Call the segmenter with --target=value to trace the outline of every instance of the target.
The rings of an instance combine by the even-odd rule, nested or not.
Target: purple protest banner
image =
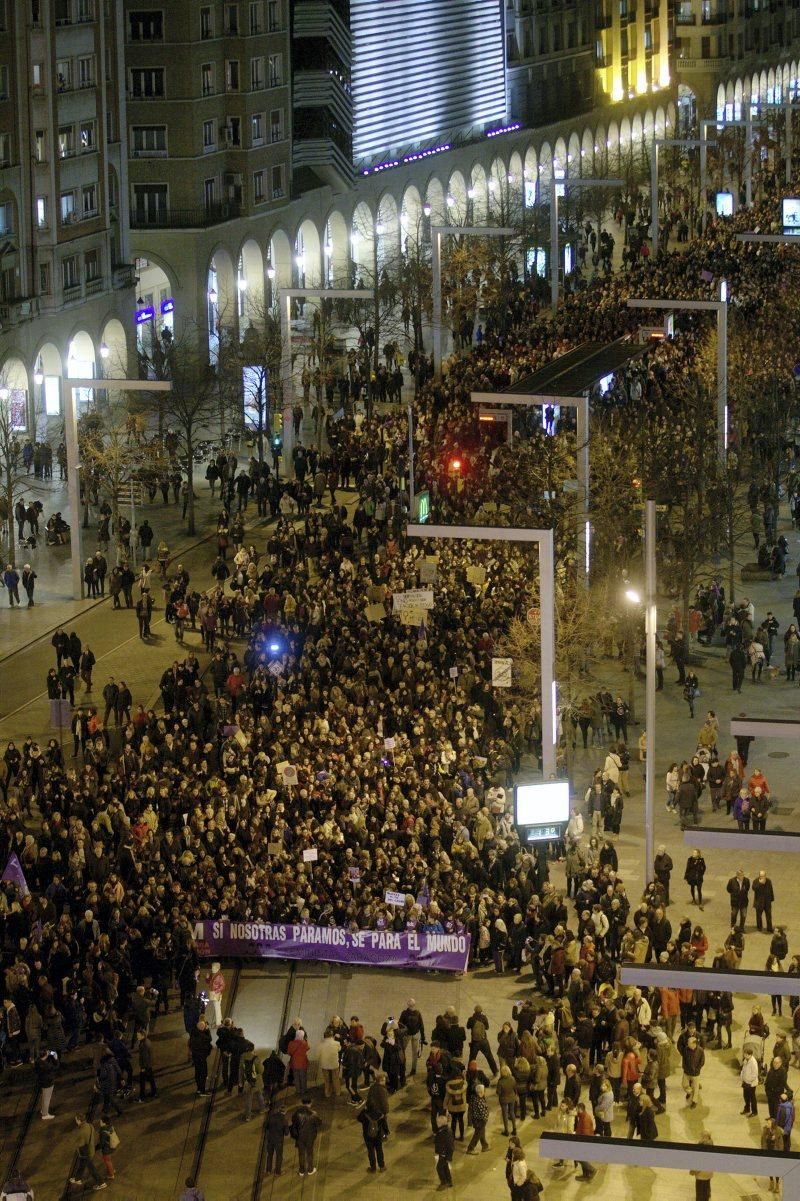
[[[4,882],[11,882],[15,884],[18,890],[20,896],[24,898],[30,895],[30,891],[22,868],[19,860],[16,854],[12,852],[9,857],[4,870],[0,879]]]
[[[351,931],[344,928],[221,919],[194,923],[194,936],[199,954],[209,957],[242,957],[317,960],[376,967],[461,972],[466,970],[470,947],[470,936],[462,933],[395,932],[386,930]]]

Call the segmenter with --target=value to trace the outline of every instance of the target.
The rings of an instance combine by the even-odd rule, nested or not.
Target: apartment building
[[[108,356],[110,336],[116,357],[125,358],[125,320],[133,305],[133,278],[128,245],[127,154],[121,115],[123,108],[122,82],[121,0],[0,0],[0,362],[12,340],[21,357],[0,366],[4,386],[14,388],[20,420],[29,429],[45,409],[51,417],[59,414],[58,385],[46,382],[62,374],[91,373],[101,358],[100,345]]]

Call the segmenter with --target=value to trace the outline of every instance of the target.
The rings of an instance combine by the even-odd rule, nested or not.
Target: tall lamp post
[[[437,380],[441,377],[442,363],[442,282],[441,269],[442,241],[445,236],[501,237],[514,236],[518,231],[509,227],[483,226],[446,226],[432,225],[431,230],[432,252],[432,290],[434,375]]]
[[[72,592],[74,600],[82,600],[84,596],[83,561],[83,533],[79,519],[80,503],[80,469],[76,410],[74,396],[75,389],[117,389],[125,391],[152,392],[168,392],[172,390],[172,381],[144,380],[129,380],[122,378],[93,377],[89,378],[63,378],[65,446],[67,461],[67,479],[70,514],[70,539]],[[192,463],[187,470],[192,473]],[[189,487],[193,483],[190,474]]]
[[[720,457],[724,458],[728,442],[727,365],[727,320],[728,312],[727,283],[723,280],[720,285],[720,299],[715,301],[706,301],[650,298],[644,299],[629,299],[627,303],[628,307],[638,309],[659,309],[714,312],[717,318],[717,444]]]

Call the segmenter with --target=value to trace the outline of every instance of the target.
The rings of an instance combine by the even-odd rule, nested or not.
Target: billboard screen
[[[356,164],[374,159],[413,145],[448,139],[452,132],[485,123],[504,122],[506,112],[503,26],[501,0],[351,0],[353,153]]]
[[[515,825],[522,826],[551,825],[565,823],[569,820],[569,785],[567,781],[550,781],[543,783],[519,785],[515,787]]]
[[[727,217],[733,216],[734,210],[734,200],[732,192],[721,192],[716,193],[716,211],[718,216]]]
[[[782,200],[783,233],[787,234],[800,236],[800,198],[789,197]]]

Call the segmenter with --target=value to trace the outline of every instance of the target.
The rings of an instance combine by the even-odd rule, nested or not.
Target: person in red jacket
[[[227,679],[226,684],[227,690],[231,698],[233,715],[236,715],[239,699],[246,686],[246,680],[238,666],[232,670]]]
[[[287,1047],[287,1053],[289,1057],[295,1089],[299,1096],[303,1097],[307,1091],[308,1054],[309,1046],[304,1029],[300,1027],[296,1029],[295,1036],[289,1043]]]
[[[582,1102],[577,1104],[575,1115],[575,1134],[582,1136],[595,1136],[595,1121]],[[576,1176],[576,1180],[592,1180],[596,1174],[596,1170],[590,1162],[578,1160],[582,1172]]]

